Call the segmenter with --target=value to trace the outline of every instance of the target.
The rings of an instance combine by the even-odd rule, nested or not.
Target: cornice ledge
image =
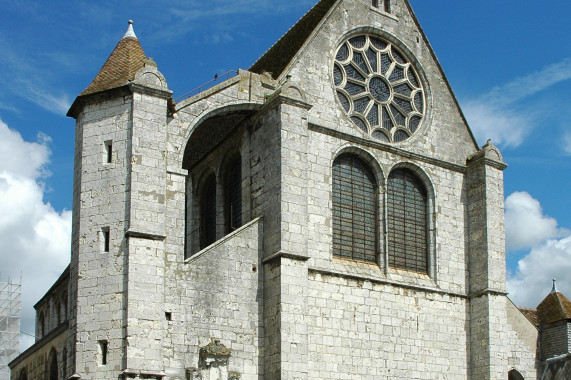
[[[299,261],[308,261],[310,257],[303,255],[295,254],[288,252],[282,251],[280,251],[267,257],[262,260],[262,264],[266,264],[280,258],[286,258]]]
[[[370,281],[371,283],[391,286],[429,293],[446,295],[458,298],[464,299],[468,298],[466,294],[462,293],[444,290],[440,288],[401,282],[388,279],[383,279],[361,274],[352,274],[335,270],[313,267],[308,267],[309,272],[354,280],[359,281]]]
[[[271,96],[266,103],[263,108],[271,108],[277,105],[285,104],[293,106],[307,110],[309,110],[314,106],[309,103],[303,100],[294,98],[286,95],[278,91],[279,92]]]
[[[339,138],[347,141],[374,148],[391,153],[396,154],[402,157],[428,163],[440,167],[464,174],[466,173],[466,166],[455,164],[431,157],[425,156],[407,151],[390,145],[341,132],[328,127],[323,126],[312,123],[309,123],[308,129],[312,131]]]
[[[130,229],[125,232],[125,236],[129,238],[131,237],[135,238],[139,238],[149,240],[163,241],[166,240],[166,235],[160,234],[156,234],[140,231]]]
[[[173,93],[171,90],[154,87],[150,87],[147,85],[131,82],[127,86],[129,87],[130,91],[134,93],[134,92],[143,93],[155,96],[161,98],[166,99],[170,99]]]
[[[143,378],[151,378],[160,379],[166,376],[166,375],[167,374],[162,371],[157,372],[151,371],[140,371],[140,377]]]
[[[507,296],[508,294],[505,290],[486,288],[487,289],[480,290],[469,294],[468,297],[470,299],[478,298],[485,295],[492,295]]]

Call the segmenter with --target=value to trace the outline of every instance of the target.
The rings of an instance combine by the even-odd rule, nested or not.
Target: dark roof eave
[[[77,119],[81,111],[86,104],[98,102],[110,99],[116,97],[131,95],[134,92],[142,92],[166,99],[169,103],[167,104],[169,111],[173,111],[175,108],[174,102],[172,99],[172,91],[165,89],[161,89],[138,84],[136,83],[130,82],[124,85],[110,89],[78,96],[68,111],[66,116]]]
[[[270,73],[274,79],[278,79],[291,63],[296,54],[301,50],[313,33],[338,0],[321,0],[313,7],[291,28],[247,70],[261,75],[265,71]]]
[[[38,305],[39,305],[47,298],[50,293],[66,280],[69,278],[70,266],[71,265],[68,265],[59,277],[50,288],[38,302],[34,305],[34,309],[37,309]]]
[[[49,343],[58,336],[69,328],[69,321],[65,321],[56,328],[50,332],[44,337],[39,340],[15,358],[10,362],[8,364],[9,368],[12,369],[17,365],[37,351],[42,347]]]

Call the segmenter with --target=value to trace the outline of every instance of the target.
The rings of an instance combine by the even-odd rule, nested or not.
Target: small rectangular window
[[[109,141],[105,141],[104,146],[105,144],[105,162],[107,163],[111,163],[112,161],[113,155],[112,144],[112,140],[107,140]]]
[[[100,365],[107,365],[108,359],[108,341],[104,340],[100,340],[102,341],[99,341],[99,351],[100,361]]]
[[[105,252],[109,252],[110,250],[110,232],[109,227],[105,227],[101,229],[102,245],[102,251]]]
[[[172,321],[172,312],[165,312],[165,319],[168,321]]]
[[[382,0],[383,2],[384,7],[384,11],[387,13],[391,13],[391,7],[390,0]]]
[[[372,0],[372,6],[376,8],[379,8],[379,0]]]

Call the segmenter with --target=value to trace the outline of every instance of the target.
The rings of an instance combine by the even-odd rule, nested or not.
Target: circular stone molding
[[[333,71],[334,83],[338,100],[346,113],[357,127],[370,136],[384,142],[400,142],[406,140],[418,129],[425,115],[425,94],[417,73],[409,60],[394,44],[376,36],[365,34],[353,37],[342,43],[337,51]]]

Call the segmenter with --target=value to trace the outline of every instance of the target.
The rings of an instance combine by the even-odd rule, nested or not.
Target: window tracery
[[[368,166],[359,158],[352,154],[342,154],[334,161],[333,168],[333,253],[338,256],[356,260],[369,261],[375,262],[377,255],[377,192],[374,176]]]
[[[392,43],[373,35],[363,34],[348,39],[338,48],[333,69],[333,77],[337,98],[344,111],[358,128],[370,136],[381,141],[393,143],[406,140],[419,128],[425,113],[425,94],[418,75],[409,59]]]
[[[404,169],[396,169],[389,176],[387,190],[387,218],[388,262],[390,267],[414,271],[422,273],[428,273],[428,241],[427,232],[428,221],[427,216],[428,212],[427,193],[423,184],[411,171]]]

